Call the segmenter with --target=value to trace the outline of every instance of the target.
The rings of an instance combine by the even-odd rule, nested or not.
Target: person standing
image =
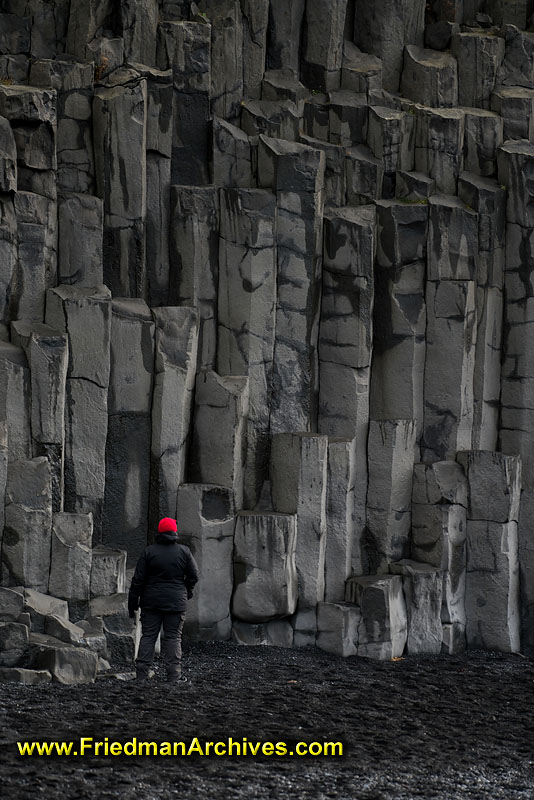
[[[177,521],[171,518],[163,518],[159,523],[155,543],[146,547],[137,563],[128,596],[128,609],[130,617],[134,618],[136,610],[141,607],[142,633],[136,663],[136,676],[138,680],[146,680],[153,661],[155,646],[160,630],[162,630],[162,652],[168,682],[177,682],[181,675],[181,642],[187,602],[193,596],[193,589],[198,580],[198,567],[188,547],[178,542]]]

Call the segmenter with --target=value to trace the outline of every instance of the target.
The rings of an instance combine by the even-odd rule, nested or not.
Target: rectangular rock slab
[[[83,684],[94,682],[98,667],[98,655],[84,648],[65,645],[64,647],[33,644],[32,649],[31,663],[34,668],[42,670],[47,670],[51,673],[53,681],[66,685]]]
[[[69,616],[67,601],[40,592],[32,589],[24,588],[24,612],[29,613],[31,620],[31,627],[33,632],[44,632],[45,618],[50,615],[57,615],[68,622]]]
[[[23,612],[23,608],[24,598],[22,594],[9,588],[0,587],[0,621],[8,621],[17,622],[20,616]]]
[[[468,521],[467,532],[466,614],[467,618],[466,632],[468,648],[512,652],[520,652],[520,600],[517,522],[500,523],[481,521]]]
[[[358,656],[385,660],[402,657],[407,639],[407,615],[401,577],[390,575],[352,577],[346,584],[346,602],[359,606],[361,613],[361,620],[358,630]]]
[[[47,670],[34,670],[23,668],[0,668],[0,683],[20,683],[26,685],[41,685],[50,683],[52,679],[51,673]]]
[[[92,559],[92,549],[93,524],[92,515],[61,513],[57,513],[53,515],[51,563],[49,586],[50,593],[68,601],[77,601],[88,602],[90,594],[90,582]]]
[[[243,512],[237,515],[234,539],[234,590],[232,598],[232,617],[251,623],[268,622],[271,618],[288,616],[294,612],[297,604],[297,575],[295,563],[296,537],[296,519],[294,515],[268,514],[256,514],[252,512]]]
[[[369,477],[367,501],[368,519],[368,536],[369,572],[387,572],[389,562],[398,560],[408,555],[410,529],[411,525],[411,503],[416,427],[412,420],[370,421],[368,449],[368,461]]]
[[[297,515],[296,565],[298,578],[299,610],[311,608],[324,599],[326,542],[326,506],[328,438],[319,434],[278,434],[272,438],[270,470],[273,506],[276,511]]]
[[[232,490],[219,486],[195,484],[182,484],[177,491],[176,517],[179,521],[182,541],[190,548],[199,568],[200,578],[195,588],[193,598],[189,602],[185,628],[188,635],[198,640],[220,639],[230,639],[232,626],[230,607],[233,584],[233,541],[235,526],[235,506]]]
[[[316,646],[320,649],[344,657],[358,655],[358,633],[361,620],[361,611],[357,606],[342,602],[333,603],[327,602],[320,602],[317,607],[317,633]]]
[[[408,632],[406,646],[408,654],[437,654],[441,653],[443,631],[442,630],[441,616],[443,577],[441,572],[431,565],[406,559],[390,565],[391,573],[403,576],[403,589],[406,603]]]
[[[91,581],[90,588],[92,597],[98,597],[104,595],[111,595],[125,592],[126,586],[126,563],[127,555],[126,551],[112,549],[101,546],[93,547],[92,554]]]
[[[236,620],[232,625],[232,640],[238,644],[250,646],[271,646],[291,648],[293,645],[293,629],[290,623],[285,620],[273,620],[267,623],[251,624]]]
[[[488,520],[501,523],[514,522],[519,521],[519,513],[521,493],[521,457],[508,456],[495,452],[479,450],[475,451],[458,452],[457,457],[458,462],[462,465],[468,480],[469,492],[468,520]]]

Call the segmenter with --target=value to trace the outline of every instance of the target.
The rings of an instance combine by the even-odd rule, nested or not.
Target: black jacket
[[[193,588],[198,580],[198,567],[188,547],[178,542],[176,534],[168,533],[158,533],[154,544],[147,547],[137,562],[129,593],[128,606],[131,615],[138,607],[168,612],[182,612],[186,610],[187,601],[192,595]]]

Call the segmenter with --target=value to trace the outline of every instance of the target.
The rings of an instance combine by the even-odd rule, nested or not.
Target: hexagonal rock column
[[[58,250],[58,271],[60,283],[85,287],[91,287],[103,284],[103,205],[101,199],[87,194],[65,192],[58,195],[58,219],[59,227]]]
[[[375,279],[374,336],[370,412],[373,419],[390,419],[395,416],[416,420],[418,441],[421,435],[423,420],[423,377],[424,373],[426,313],[424,291],[425,259],[428,221],[428,205],[424,203],[406,203],[401,200],[384,200],[377,203],[378,223],[378,247]]]
[[[403,590],[406,604],[407,618],[407,639],[406,646],[408,654],[437,654],[441,652],[442,644],[442,630],[441,615],[443,580],[441,571],[429,564],[417,562],[406,559],[390,565],[391,573],[402,576]]]
[[[193,480],[213,483],[233,490],[236,509],[241,510],[243,506],[244,494],[244,470],[247,422],[249,403],[249,388],[248,377],[222,377],[213,372],[202,372],[197,376],[195,396],[195,406],[189,475]],[[215,429],[218,433],[217,438],[212,437]]]
[[[379,161],[383,169],[382,190],[381,196],[388,198],[393,197],[395,193],[396,171],[400,170],[409,171],[414,168],[414,143],[415,121],[413,115],[400,110],[376,105],[370,107],[367,143],[372,153]]]
[[[5,493],[7,482],[8,460],[8,429],[6,421],[0,421],[0,554],[5,521]]]
[[[0,333],[3,339],[8,339],[7,327],[12,319],[16,318],[17,301],[15,280],[17,265],[17,222],[13,199],[10,195],[2,192],[0,199],[0,256],[3,267],[0,277]],[[15,187],[3,186],[3,190]],[[16,154],[14,154],[15,162],[16,164]]]
[[[416,102],[432,107],[453,107],[458,105],[458,85],[457,60],[450,54],[408,45],[404,50],[404,61],[401,79],[401,91],[403,95]]]
[[[462,168],[463,147],[465,132],[465,113],[463,109],[453,108],[441,108],[437,109],[416,106],[415,111],[415,169],[427,175],[435,181],[437,191],[452,195],[456,194],[458,176]]]
[[[26,356],[22,348],[7,342],[0,342],[0,418],[6,420],[8,437],[7,441],[9,461],[29,458],[32,454],[31,435],[31,411],[30,407],[31,385],[31,377]]]
[[[343,657],[358,655],[358,634],[361,621],[361,610],[356,606],[348,603],[340,602],[335,603],[329,602],[320,602],[317,608],[317,632],[316,647]]]
[[[473,32],[456,33],[452,38],[451,51],[458,64],[458,101],[461,106],[490,109],[491,97],[497,78],[497,74],[505,54],[505,40],[493,34],[485,34],[479,31]]]
[[[320,377],[318,429],[320,433],[346,438],[356,438],[364,451],[367,434],[369,410],[369,377],[373,343],[374,261],[376,246],[376,212],[371,206],[359,209],[345,208],[329,211],[325,216],[322,299],[319,332],[319,361]]]
[[[411,558],[418,562],[423,562],[442,572],[442,599],[441,616],[444,650],[450,654],[464,651],[466,646],[465,633],[466,622],[465,601],[467,510],[468,494],[467,479],[460,465],[451,460],[432,464],[416,464],[414,470],[412,507]]]
[[[505,294],[500,433],[500,449],[507,454],[521,456],[524,488],[534,489],[534,352],[529,334],[534,318],[534,286],[530,276],[534,267],[534,204],[534,190],[530,178],[534,168],[534,144],[508,141],[498,152],[499,180],[507,188]],[[530,532],[525,531],[525,536],[530,538]]]
[[[18,285],[14,290],[16,300],[17,318],[43,322],[45,314],[45,297],[47,289],[56,284],[57,262],[57,204],[55,200],[30,191],[19,190],[14,197],[14,206],[17,219],[18,243]],[[42,268],[36,269],[35,264],[42,264]]]
[[[355,440],[330,439],[328,444],[327,497],[327,511],[326,518],[327,532],[325,566],[325,602],[340,602],[344,600],[345,582],[350,575],[352,569],[358,574],[362,572],[361,563],[361,536],[365,522],[365,497],[361,489],[361,478],[358,467],[363,463],[366,476],[366,460],[357,453],[357,445]]]
[[[46,457],[35,458],[35,459],[11,462],[8,468],[6,491],[5,527],[2,544],[2,584],[9,586],[25,586],[45,593],[48,591],[51,553],[52,507],[52,487],[50,466]]]
[[[146,144],[148,103],[146,79],[137,77],[126,72],[115,75],[108,85],[96,87],[93,108],[94,144],[98,195],[102,198],[104,211],[104,279],[114,295],[125,297],[143,297],[146,285],[145,258],[146,195]],[[122,164],[122,169],[116,169],[116,164]]]
[[[318,394],[318,367],[317,348],[321,274],[325,157],[323,152],[307,146],[261,136],[258,157],[259,185],[276,191],[278,208],[277,231],[277,273],[278,287],[271,415],[271,433],[299,430],[312,430],[316,427]]]
[[[520,31],[513,23],[506,25],[504,30],[505,46],[505,54],[501,69],[498,75],[498,82],[504,86],[519,86],[534,89],[534,38],[530,31]],[[522,20],[526,18],[522,14]]]
[[[55,58],[39,59],[31,64],[30,85],[45,88],[54,88],[57,93],[57,175],[58,187],[64,191],[94,194],[95,182],[95,171],[91,117],[94,88],[94,69],[90,63],[79,63],[59,56]],[[35,21],[34,29],[38,27]]]
[[[367,557],[364,569],[365,573],[387,572],[391,561],[396,561],[408,555],[411,520],[411,507],[412,479],[416,438],[416,426],[413,420],[370,421],[368,449],[368,469],[369,479],[367,499],[367,539],[365,549]]]
[[[136,62],[150,66],[155,66],[156,56],[157,30],[159,22],[159,5],[158,0],[130,0],[126,3],[121,4],[119,12],[124,44],[124,57],[129,62]]]
[[[498,113],[494,113],[497,109],[494,104],[495,93],[492,97],[492,112],[480,109],[464,109],[464,170],[472,172],[487,177],[492,177],[496,174],[497,156],[498,148],[503,144],[503,138],[511,138],[508,136],[504,137],[504,131],[506,123]],[[518,115],[513,112],[512,117],[517,120]],[[520,113],[519,118],[524,120]],[[509,116],[507,113],[502,116]]]
[[[92,557],[92,540],[93,528],[91,515],[56,513],[53,517],[51,558],[49,590],[53,596],[68,600],[71,619],[85,618],[90,594],[90,584]]]
[[[517,525],[521,488],[521,462],[519,458],[486,451],[458,452],[458,460],[464,467],[469,485],[469,495],[467,537],[467,565],[466,588],[467,639],[469,647],[517,652],[520,647],[520,627],[518,537]]]
[[[112,304],[110,382],[108,400],[108,432],[106,444],[106,486],[104,500],[102,540],[105,545],[126,549],[134,560],[140,555],[147,542],[148,511],[150,475],[151,424],[154,360],[154,320],[146,302],[136,299],[113,299]]]
[[[395,575],[372,575],[350,578],[346,585],[346,601],[359,607],[361,618],[358,628],[358,637],[357,656],[386,660],[402,656],[407,639],[407,616],[401,576]]]
[[[158,68],[164,70],[172,68],[174,93],[173,100],[173,134],[171,184],[190,185],[203,185],[209,182],[208,156],[209,150],[209,131],[211,76],[211,25],[201,22],[169,22],[160,23],[158,46]]]
[[[185,305],[197,308],[200,316],[199,343],[198,347],[199,369],[214,369],[216,356],[216,318],[219,252],[219,190],[215,187],[171,186],[171,268],[169,292],[170,305]]]
[[[424,384],[424,429],[422,443],[422,460],[442,460],[453,457],[458,450],[470,447],[472,439],[473,411],[473,390],[476,334],[475,281],[465,281],[442,280],[427,282],[426,296],[427,316],[427,349]]]
[[[363,51],[374,54],[382,59],[384,67],[383,83],[386,90],[394,92],[398,90],[402,69],[404,46],[410,44],[423,45],[425,0],[379,0],[370,4],[367,0],[355,0],[355,18],[354,41]]]
[[[237,515],[234,543],[234,590],[232,600],[232,616],[242,621],[251,623],[268,622],[271,618],[288,616],[294,612],[297,604],[297,576],[295,564],[296,534],[296,519],[294,515],[242,512]]]
[[[105,489],[105,451],[107,432],[107,414],[110,361],[111,293],[107,287],[83,288],[63,286],[48,291],[46,321],[54,329],[68,334],[69,348],[69,363],[66,388],[65,441],[65,489],[64,506],[66,511],[86,513],[92,512],[97,541],[100,535],[102,507]]]
[[[472,447],[492,451],[497,445],[498,418],[501,386],[501,363],[505,253],[504,245],[506,232],[505,213],[505,190],[498,182],[462,172],[459,182],[459,194],[463,201],[478,213],[478,232],[479,250],[477,262],[477,336],[474,379],[474,411]]]
[[[155,324],[155,371],[152,410],[150,525],[155,525],[159,519],[165,516],[174,516],[178,486],[184,480],[186,461],[186,445],[190,429],[198,343],[198,312],[192,308],[167,307],[155,309],[153,313]]]
[[[297,515],[296,565],[298,580],[298,611],[314,607],[324,599],[325,580],[326,524],[326,506],[328,437],[311,434],[280,434],[273,437],[271,446],[270,469],[273,507],[275,511]]]
[[[299,63],[300,41],[306,0],[294,0],[289,4],[284,0],[270,0],[269,37],[267,54],[269,63],[272,69],[286,68],[297,75],[299,70]]]
[[[201,640],[217,639],[222,640],[230,638],[232,626],[230,607],[233,585],[233,541],[235,525],[235,510],[232,491],[221,486],[194,484],[182,484],[179,488],[177,497],[176,514],[180,539],[190,548],[199,568],[200,578],[194,589],[193,599],[189,601],[185,628],[188,635]]]
[[[221,228],[219,268],[217,372],[222,376],[248,376],[249,399],[246,432],[244,475],[244,501],[246,509],[255,507],[267,471],[269,439],[269,417],[275,337],[276,281],[276,196],[263,190],[221,190]],[[226,485],[223,480],[211,478],[210,481]]]
[[[302,81],[311,88],[331,91],[339,87],[342,62],[343,34],[347,9],[347,0],[307,0],[304,18],[304,45],[301,65]]]
[[[65,406],[68,359],[68,339],[66,334],[62,333],[47,325],[22,321],[12,323],[12,341],[25,349],[31,373],[31,426],[34,456],[48,456],[52,471],[53,511],[58,512],[63,510],[64,447],[65,441]]]
[[[140,626],[136,627],[134,622],[128,615],[128,595],[124,593],[116,593],[110,595],[93,597],[90,602],[89,612],[91,618],[102,618],[103,630],[105,636],[110,657],[121,662],[132,662],[135,656],[137,641],[140,634]]]

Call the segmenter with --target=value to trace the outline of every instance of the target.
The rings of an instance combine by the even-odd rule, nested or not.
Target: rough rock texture
[[[534,337],[534,37],[528,0],[292,0],[127,0],[5,0],[0,11],[0,515],[2,622],[52,637],[30,645],[46,651],[54,679],[91,679],[93,664],[70,659],[78,622],[92,653],[133,656],[136,641],[123,608],[127,574],[163,516],[178,516],[179,531],[195,552],[203,573],[188,614],[191,636],[300,647],[315,644],[338,653],[387,657],[484,647],[534,653]]]

